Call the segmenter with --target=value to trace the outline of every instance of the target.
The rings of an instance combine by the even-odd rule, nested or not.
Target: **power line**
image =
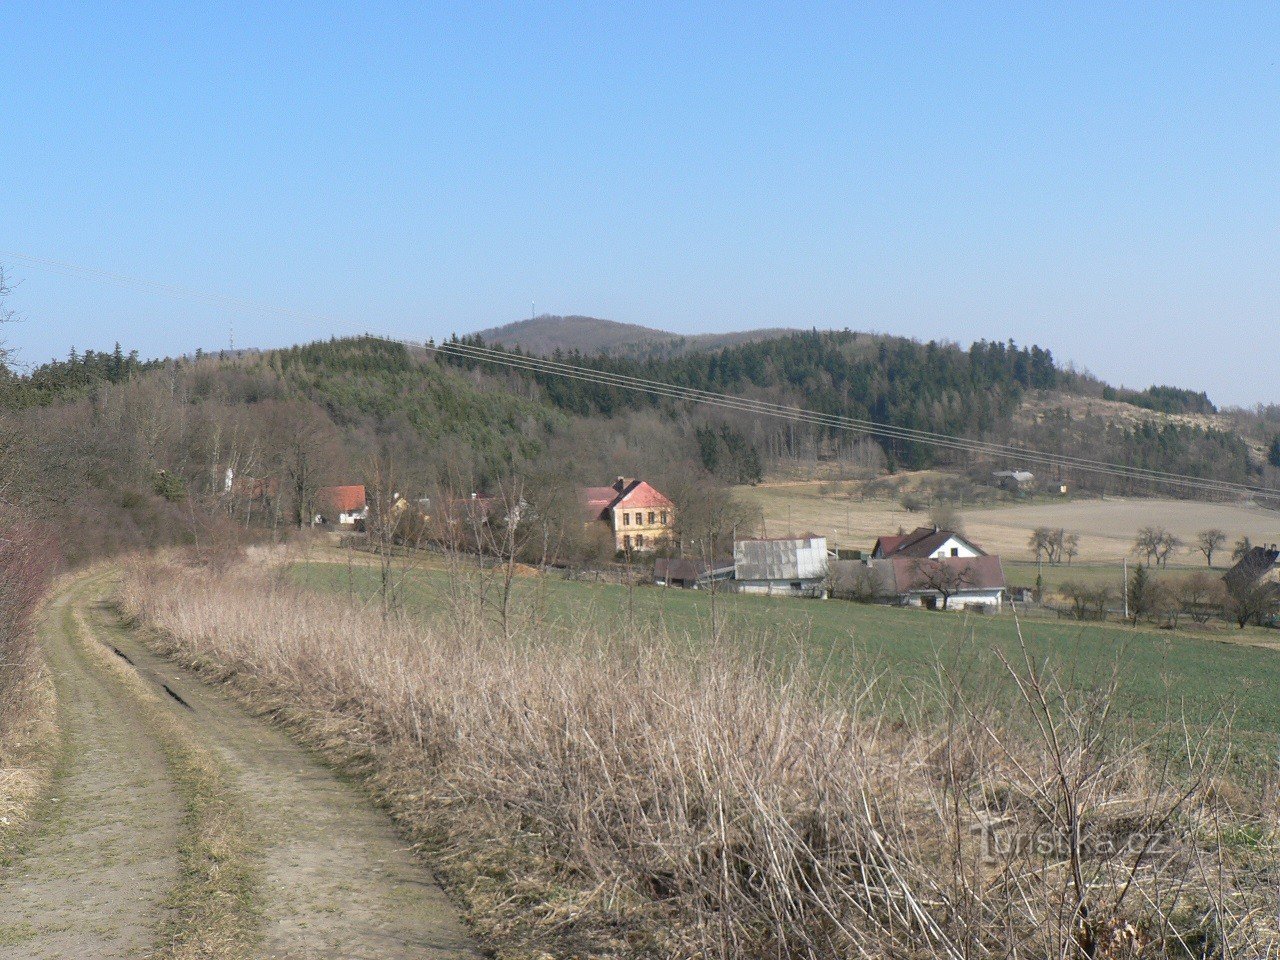
[[[370,334],[371,339],[383,340],[510,368],[698,403],[729,410],[807,423],[812,425],[911,442],[980,455],[1013,458],[1032,463],[1222,495],[1253,496],[1276,496],[1280,492],[1264,487],[1131,466],[916,429],[812,411],[806,409],[630,376],[523,354],[513,354],[473,344],[447,342],[439,344]]]
[[[370,339],[392,342],[529,372],[556,376],[754,415],[769,417],[977,455],[1009,458],[1036,464],[1220,495],[1276,497],[1280,492],[1270,488],[1125,465],[905,427],[832,414],[620,374],[523,354],[513,354],[477,345],[449,342],[439,344],[367,333]],[[16,260],[62,273],[119,285],[134,286],[170,296],[320,323],[332,328],[339,325],[334,318],[208,291],[201,291],[58,260],[11,251],[0,251],[0,260]]]

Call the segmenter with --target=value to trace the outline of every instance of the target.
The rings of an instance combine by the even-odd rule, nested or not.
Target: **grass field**
[[[1236,729],[1270,737],[1280,732],[1280,651],[1180,633],[1065,621],[1029,621],[1023,630],[1033,655],[1052,659],[1069,672],[1078,687],[1089,687],[1109,676],[1118,664],[1124,679],[1123,706],[1134,718],[1154,720],[1182,710],[1195,722],[1209,722],[1223,709],[1234,712]],[[940,659],[965,671],[991,665],[993,648],[1018,656],[1017,628],[1011,616],[972,616],[879,606],[722,594],[715,600],[730,635],[780,651],[797,650],[838,678],[860,663],[882,671],[895,682],[927,679]],[[615,626],[630,620],[640,627],[661,627],[674,636],[695,641],[709,629],[711,597],[705,592],[573,582],[550,577],[518,581],[522,608],[568,634],[593,626]],[[375,569],[311,562],[293,567],[295,580],[308,587],[372,597],[377,586]],[[408,575],[403,594],[406,607],[424,618],[443,614],[447,573],[422,568]]]
[[[967,534],[991,553],[997,553],[1007,560],[1032,559],[1026,543],[1031,531],[1038,526],[1060,527],[1080,535],[1080,564],[1117,563],[1130,553],[1137,531],[1145,525],[1165,526],[1189,545],[1198,531],[1217,527],[1226,532],[1230,542],[1247,535],[1253,543],[1280,542],[1280,513],[1256,507],[1166,499],[1130,499],[1106,498],[985,506],[959,507]],[[877,537],[928,523],[928,512],[907,512],[895,500],[851,498],[840,493],[823,493],[824,483],[801,482],[736,487],[738,497],[761,508],[769,535],[810,532],[825,536],[844,547],[870,549]],[[1201,562],[1200,554],[1183,551],[1174,562],[1194,566]],[[1214,559],[1216,564],[1226,563],[1230,549]]]

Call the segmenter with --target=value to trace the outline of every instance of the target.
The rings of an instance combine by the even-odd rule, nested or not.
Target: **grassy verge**
[[[7,860],[38,806],[38,802],[52,778],[61,752],[56,694],[47,666],[40,662],[35,671],[23,710],[23,719],[7,729],[0,747],[0,865]]]
[[[165,902],[171,914],[160,934],[159,957],[171,960],[238,960],[252,956],[258,928],[258,869],[255,840],[245,820],[231,775],[215,756],[205,749],[136,673],[106,647],[92,639],[92,632],[117,633],[123,628],[104,616],[95,618],[92,631],[79,611],[68,605],[64,615],[65,632],[89,661],[110,674],[136,705],[164,753],[184,812],[179,881]]]

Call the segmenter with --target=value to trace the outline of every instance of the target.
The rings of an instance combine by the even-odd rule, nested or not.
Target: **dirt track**
[[[435,958],[476,956],[464,927],[427,870],[414,861],[387,821],[366,799],[270,725],[250,717],[215,690],[144,649],[102,606],[103,580],[80,580],[51,605],[43,636],[57,682],[66,749],[42,817],[0,877],[0,955],[13,958],[136,957],[153,955],[174,919],[169,895],[177,880],[186,828],[172,760],[150,734],[156,708],[178,723],[185,736],[220,760],[260,848],[252,868],[260,924],[247,953],[265,958]],[[155,694],[145,696],[118,676],[90,644],[103,644]]]

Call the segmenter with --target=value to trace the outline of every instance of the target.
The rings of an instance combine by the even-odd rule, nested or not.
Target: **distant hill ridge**
[[[701,334],[686,336],[654,328],[585,316],[541,315],[533,318],[479,331],[477,335],[487,343],[538,354],[577,350],[585,354],[603,354],[634,359],[661,358],[697,351],[713,351],[727,347],[773,339],[798,332],[795,328],[770,328],[724,333]]]

